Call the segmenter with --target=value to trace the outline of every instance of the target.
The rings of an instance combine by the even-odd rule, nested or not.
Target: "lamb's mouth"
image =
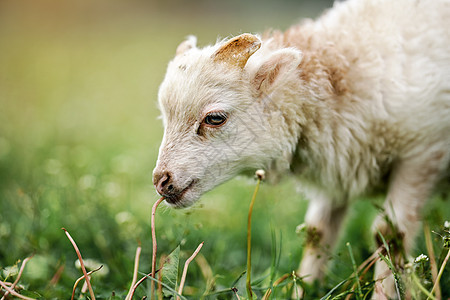
[[[188,186],[179,192],[171,195],[166,195],[165,198],[166,202],[167,202],[172,205],[180,207],[184,207],[185,205],[182,204],[182,200],[185,194],[188,190],[192,188],[192,186],[198,181],[196,180],[192,180]]]

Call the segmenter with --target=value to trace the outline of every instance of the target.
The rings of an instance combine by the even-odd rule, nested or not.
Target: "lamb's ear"
[[[252,83],[256,89],[268,94],[272,92],[276,88],[277,84],[283,80],[289,74],[297,69],[302,59],[302,54],[299,50],[292,48],[284,48],[286,49],[281,49],[274,52],[265,60],[253,76]]]
[[[213,55],[214,61],[218,62],[222,62],[227,64],[232,67],[243,69],[251,55],[255,53],[261,46],[261,42],[259,38],[251,34],[245,33],[231,39],[224,43]]]
[[[180,55],[189,50],[196,47],[197,38],[196,37],[191,35],[192,36],[188,36],[186,40],[184,41],[177,47],[176,52],[176,56]]]

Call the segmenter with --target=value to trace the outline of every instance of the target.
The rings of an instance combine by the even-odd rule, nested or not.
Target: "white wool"
[[[410,250],[420,218],[420,212],[433,187],[449,166],[450,154],[450,2],[443,0],[350,0],[336,5],[316,21],[306,21],[283,32],[274,31],[262,35],[260,47],[255,53],[226,51],[218,55],[227,45],[226,40],[199,50],[192,38],[180,46],[174,59],[169,65],[159,92],[159,102],[163,116],[165,132],[154,174],[156,186],[163,173],[170,172],[170,180],[180,192],[174,205],[180,207],[190,205],[205,192],[243,171],[265,168],[269,179],[277,179],[286,174],[293,174],[311,200],[311,207],[307,214],[307,224],[323,233],[322,243],[332,245],[336,234],[330,234],[338,228],[348,201],[379,187],[387,187],[386,214],[404,237],[405,248]],[[216,128],[205,127],[204,117],[215,110],[225,112],[228,118],[226,123]],[[325,263],[314,259],[314,247],[309,247],[305,251],[303,274],[310,265]],[[380,214],[373,228],[387,234],[389,227]],[[230,65],[229,61],[243,57],[248,60],[243,69]],[[256,46],[256,36],[247,36],[240,47],[250,40]],[[232,55],[222,63],[221,56]],[[384,268],[377,265],[378,274]],[[318,270],[312,277],[320,275]]]

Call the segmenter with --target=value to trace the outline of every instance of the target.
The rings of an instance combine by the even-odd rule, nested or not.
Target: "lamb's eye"
[[[205,117],[203,122],[207,125],[214,127],[217,127],[223,125],[227,120],[227,114],[223,112],[212,112],[214,113],[210,113]]]

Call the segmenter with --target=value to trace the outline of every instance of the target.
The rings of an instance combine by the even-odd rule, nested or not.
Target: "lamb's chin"
[[[197,193],[190,189],[185,191],[185,192],[178,196],[165,199],[167,204],[173,208],[178,209],[188,208],[189,207],[196,203],[199,198],[200,198],[202,194]]]
[[[179,194],[169,198],[165,199],[167,204],[171,207],[175,209],[181,209],[190,207],[196,203],[201,197],[205,193],[211,190],[226,181],[221,182],[217,182],[214,184],[208,184],[211,182],[206,182],[201,179],[195,179],[190,183],[188,187]]]

